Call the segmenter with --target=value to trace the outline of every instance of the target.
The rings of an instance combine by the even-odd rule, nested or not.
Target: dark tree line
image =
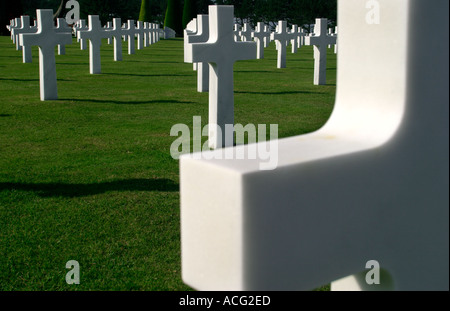
[[[253,27],[260,21],[273,25],[279,20],[287,20],[289,24],[306,25],[313,24],[315,19],[320,17],[329,18],[333,24],[336,20],[337,8],[337,0],[194,0],[197,14],[208,14],[208,5],[215,4],[235,5],[235,14],[238,23],[250,22]],[[77,0],[80,4],[81,18],[86,20],[88,15],[99,15],[103,24],[113,18],[118,17],[125,21],[129,19],[138,20],[141,8],[142,0]],[[33,19],[36,14],[36,9],[52,9],[56,13],[63,1],[63,6],[60,17],[64,17],[68,11],[65,7],[66,0],[7,0],[0,0],[1,5],[0,10],[0,30],[2,34],[7,34],[6,26],[12,18],[27,14]],[[168,0],[148,0],[150,21],[163,25],[165,20]],[[183,12],[184,0],[179,0],[179,12]],[[181,13],[179,19],[183,18]]]

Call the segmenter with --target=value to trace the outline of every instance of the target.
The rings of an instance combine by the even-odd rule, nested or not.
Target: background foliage
[[[208,14],[208,5],[213,4],[219,4],[234,5],[237,22],[242,24],[248,20],[254,27],[258,21],[262,21],[273,26],[279,20],[286,20],[291,24],[304,25],[309,31],[309,25],[314,23],[315,18],[321,17],[330,19],[332,27],[335,24],[337,12],[337,0],[224,0],[196,0],[197,14]],[[129,19],[138,20],[141,6],[141,0],[79,0],[81,11],[81,18],[86,19],[89,14],[99,15],[102,22],[105,23],[115,17],[119,17],[125,20]],[[16,0],[12,1],[0,0],[1,5],[0,10],[0,30],[3,35],[7,35],[7,30],[4,25],[9,24],[9,20],[24,14],[35,18],[35,12],[37,8],[48,9],[53,9],[55,13],[61,4],[61,0]],[[149,10],[151,13],[150,20],[163,26],[168,0],[148,0]],[[181,0],[179,5],[181,6],[180,11],[183,11],[184,0]],[[61,14],[65,15],[68,10],[64,9]],[[63,0],[64,4],[68,0]]]

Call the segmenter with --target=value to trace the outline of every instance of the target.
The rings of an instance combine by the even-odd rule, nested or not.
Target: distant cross
[[[236,42],[241,41],[241,38],[239,34],[240,32],[240,25],[238,24],[234,24],[234,39]]]
[[[89,15],[89,29],[84,31],[79,31],[79,35],[81,39],[89,40],[90,70],[90,74],[101,74],[101,55],[100,51],[102,43],[102,39],[110,38],[110,35],[106,29],[102,28],[99,16],[95,15]]]
[[[108,30],[112,30],[112,22],[107,22],[106,26],[104,26],[105,30],[110,31]],[[112,38],[113,37],[109,36],[108,35],[107,42],[108,45],[112,43]]]
[[[149,24],[148,22],[144,22],[143,41],[144,47],[148,47],[149,45]]]
[[[268,36],[264,38],[264,48],[267,48],[269,45],[271,41],[270,36],[270,29],[268,25],[265,25],[264,28],[264,32],[268,34]]]
[[[296,25],[292,25],[292,29],[291,34],[292,36],[291,41],[292,49],[292,53],[297,53],[298,45],[297,40],[298,42],[298,26]]]
[[[224,133],[226,124],[234,126],[234,90],[233,67],[235,62],[239,60],[247,60],[256,58],[256,42],[236,42],[234,39],[233,24],[234,16],[234,6],[209,6],[209,28],[210,34],[208,42],[190,44],[191,53],[187,54],[192,58],[185,60],[189,62],[208,62],[210,66],[209,111],[209,144],[211,148],[218,148],[232,146],[234,143],[233,135]],[[219,128],[222,132],[219,136]]]
[[[154,38],[154,43],[155,43],[159,42],[160,38],[160,28],[159,24],[155,24],[157,23],[153,24],[154,28],[153,36]]]
[[[277,33],[276,31],[273,35],[273,39],[276,41],[277,45],[278,54],[277,63],[277,67],[280,68],[286,68],[286,49],[287,45],[291,39],[291,34],[287,32],[287,22],[285,21],[279,21]]]
[[[119,18],[114,18],[113,21],[113,26],[111,30],[108,30],[108,32],[114,39],[114,60],[117,61],[122,61],[122,42],[121,40],[122,36],[121,19]]]
[[[304,44],[304,42],[306,34],[303,29],[304,28],[299,27],[298,32],[298,42],[297,40],[298,45],[298,49],[300,49]]]
[[[77,29],[77,33],[81,30],[87,30],[88,28],[86,24],[86,20],[79,20]],[[82,50],[86,50],[86,40],[84,39],[80,39],[78,36],[77,38],[80,43],[80,49]]]
[[[196,19],[196,33],[191,32],[191,35],[186,29],[185,34],[185,60],[191,59],[193,57],[188,55],[191,51],[189,48],[189,44],[198,43],[203,43],[209,41],[209,20],[208,15],[198,15]],[[209,65],[206,61],[202,63],[197,63],[197,86],[198,92],[209,92]]]
[[[128,20],[127,26],[124,30],[123,28],[123,33],[126,37],[128,41],[128,54],[133,55],[131,54],[135,54],[135,34],[137,33],[135,25],[134,20]]]
[[[57,90],[56,63],[55,62],[55,45],[67,45],[72,43],[72,35],[69,33],[58,33],[53,23],[53,10],[37,10],[38,30],[36,34],[20,34],[20,39],[24,47],[31,46],[39,46],[40,90],[40,96],[42,101],[47,100],[54,100],[58,99]]]
[[[61,33],[66,33],[71,35],[72,38],[72,30],[67,24],[66,20],[63,18],[58,18],[57,21],[57,25],[56,32]],[[65,55],[66,51],[65,49],[65,45],[60,44],[59,46],[58,44],[58,55]]]
[[[252,31],[251,26],[247,23],[245,23],[243,27],[242,31],[239,32],[239,36],[240,36],[242,41],[245,42],[253,41],[252,40]]]
[[[27,48],[22,48],[19,35],[22,33],[24,34],[27,33],[36,33],[37,29],[33,27],[30,26],[30,17],[28,16],[22,16],[21,19],[21,26],[20,28],[16,28],[12,30],[13,34],[16,38],[16,44],[20,46],[22,50],[23,58],[23,63],[31,63],[32,61],[32,53],[31,46],[25,47]]]
[[[141,21],[137,21],[137,26],[135,30],[137,37],[137,49],[139,50],[143,49],[144,45],[144,31],[145,33],[144,27],[144,23]]]
[[[15,18],[14,21],[13,25],[10,26],[11,38],[12,39],[14,44],[16,44],[16,37],[14,35],[14,30],[20,28],[21,28],[21,19],[19,18]]]
[[[313,36],[309,36],[305,38],[305,45],[314,45],[314,57],[315,61],[314,72],[314,85],[326,85],[326,76],[327,54],[327,44],[336,44],[336,38],[327,35],[327,19],[316,19],[316,23]]]
[[[263,22],[258,22],[256,28],[254,32],[252,32],[252,36],[256,42],[257,44],[257,59],[263,59],[264,57],[264,49],[266,40],[270,37],[270,36],[269,32],[266,32],[266,27]]]

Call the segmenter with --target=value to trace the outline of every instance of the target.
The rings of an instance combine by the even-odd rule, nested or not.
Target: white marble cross
[[[240,32],[240,25],[238,24],[234,24],[234,39],[236,42],[241,41],[241,38],[239,34]]]
[[[252,41],[252,33],[253,31],[251,27],[248,23],[245,23],[241,31],[239,31],[239,35],[241,39],[241,41],[246,42]]]
[[[449,75],[448,22],[449,0],[435,2],[378,0],[382,14],[382,22],[378,24],[367,23],[365,17],[368,12],[360,0],[338,0],[339,37],[338,72],[336,100],[333,113],[325,126],[314,133],[278,140],[278,167],[271,171],[261,171],[258,166],[263,160],[205,160],[219,154],[221,150],[204,153],[202,159],[192,154],[180,158],[182,274],[183,281],[198,291],[289,291],[310,290],[332,282],[331,290],[449,291]],[[377,260],[381,271],[367,264]],[[267,148],[270,142],[256,144],[258,148]],[[433,25],[432,33],[423,25]],[[440,44],[443,49],[429,49]],[[379,273],[379,283],[373,276]]]
[[[298,45],[298,39],[299,41],[298,32],[298,26],[296,25],[292,25],[292,29],[291,33],[292,37],[291,36],[292,53],[297,53]]]
[[[291,34],[287,32],[287,22],[285,21],[279,21],[278,28],[278,30],[274,33],[273,34],[273,38],[276,42],[278,54],[277,59],[277,68],[286,68],[286,48],[291,39],[292,35]]]
[[[13,25],[10,26],[11,38],[14,44],[16,44],[16,37],[14,35],[14,30],[17,29],[21,28],[21,18],[15,18],[14,21]]]
[[[137,26],[135,30],[137,38],[137,49],[140,50],[144,48],[144,37],[145,35],[144,22],[141,21],[137,21]]]
[[[121,19],[119,18],[114,18],[113,21],[113,26],[111,30],[108,30],[109,35],[114,38],[114,60],[117,61],[122,61],[123,58],[122,53],[122,41],[121,39],[123,34],[122,32],[121,23]]]
[[[268,34],[268,36],[266,37],[264,37],[264,48],[267,48],[269,45],[271,41],[270,36],[270,29],[268,25],[265,25],[264,28],[264,32]]]
[[[232,135],[226,135],[225,130],[225,125],[234,125],[234,77],[233,66],[236,61],[241,60],[256,59],[256,42],[235,42],[233,28],[234,10],[234,6],[209,6],[209,40],[204,43],[200,43],[188,44],[191,50],[188,54],[187,62],[208,62],[210,66],[209,109],[209,143],[211,148],[219,148],[235,144]]]
[[[33,27],[30,26],[30,17],[28,16],[22,16],[21,19],[21,27],[12,29],[12,33],[16,38],[16,44],[20,46],[22,50],[23,58],[23,63],[31,63],[32,61],[32,53],[31,46],[27,46],[26,48],[23,48],[21,44],[19,34],[22,33],[35,33],[37,32],[37,28]]]
[[[123,35],[125,35],[127,40],[128,40],[128,54],[130,55],[135,54],[135,34],[137,33],[135,25],[134,20],[128,20],[127,26],[124,30],[123,28]]]
[[[106,22],[108,23],[104,26],[105,30],[107,30],[108,31],[113,29],[112,24],[112,22]],[[107,43],[108,45],[112,44],[112,38],[110,35],[107,39]]]
[[[298,45],[298,49],[300,49],[304,44],[304,40],[306,39],[304,39],[306,35],[306,33],[305,33],[303,28],[299,27],[298,32],[298,39],[297,43]]]
[[[254,32],[252,32],[252,36],[257,44],[257,59],[263,59],[264,57],[264,53],[265,43],[268,37],[269,39],[270,37],[270,33],[266,31],[266,27],[263,22],[258,22],[256,28]]]
[[[192,51],[189,47],[189,44],[198,43],[203,43],[208,41],[210,36],[209,29],[209,20],[208,15],[198,15],[195,20],[196,22],[195,33],[185,30],[185,61],[193,58],[188,54]],[[210,70],[208,62],[201,62],[197,64],[196,72],[197,70],[197,86],[198,92],[209,92],[209,72]]]
[[[66,20],[63,18],[59,18],[58,17],[57,22],[56,32],[60,33],[64,33],[69,34],[72,36],[72,28],[70,28],[67,24]],[[58,55],[65,55],[66,52],[65,45],[61,44],[59,45],[58,46]]]
[[[314,69],[314,85],[326,85],[326,75],[327,53],[327,44],[336,44],[336,37],[332,37],[327,34],[327,19],[316,19],[316,22],[314,30],[314,35],[312,35],[305,37],[305,45],[314,45],[314,58],[315,62]]]
[[[79,20],[77,24],[78,24],[78,27],[76,28],[77,32],[81,30],[87,30],[88,28],[88,26],[86,24],[86,20]],[[86,50],[87,47],[86,40],[82,39],[81,40],[78,36],[77,39],[80,43],[80,49],[82,50]]]
[[[111,36],[107,29],[102,28],[99,16],[95,15],[88,15],[89,29],[84,31],[79,31],[79,37],[82,39],[89,40],[89,50],[90,70],[90,74],[101,74],[101,54],[100,52],[102,43],[102,39],[110,38]]]
[[[148,22],[144,22],[144,26],[142,27],[144,27],[143,36],[143,44],[144,48],[149,46],[149,24]]]
[[[23,47],[32,46],[39,46],[39,60],[40,82],[40,96],[42,101],[47,100],[54,100],[58,99],[57,90],[56,63],[55,62],[55,45],[68,45],[72,43],[72,37],[71,33],[58,33],[58,32],[53,23],[53,10],[37,10],[38,30],[36,34],[20,34],[20,40],[23,46]]]

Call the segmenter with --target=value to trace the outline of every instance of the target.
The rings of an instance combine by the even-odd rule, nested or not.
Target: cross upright
[[[292,53],[297,53],[298,45],[297,40],[298,42],[298,26],[296,25],[292,25],[292,30],[291,32],[292,36],[291,41],[292,49]]]
[[[159,24],[154,23],[153,25],[154,29],[153,35],[154,37],[154,43],[155,43],[159,42],[161,36],[160,32],[160,28]]]
[[[13,34],[16,38],[16,44],[22,47],[19,35],[22,33],[36,33],[37,29],[33,27],[30,26],[30,17],[28,16],[22,16],[21,19],[21,26],[20,28],[16,28],[12,30]],[[31,63],[32,61],[32,54],[31,47],[29,46],[25,48],[22,48],[23,59],[23,63]]]
[[[240,28],[239,24],[234,24],[234,38],[236,42],[241,41],[241,38],[239,34],[240,32],[239,28]]]
[[[102,28],[100,20],[98,15],[88,15],[89,25],[89,30],[79,31],[79,37],[86,40],[89,40],[89,44],[90,74],[101,74],[101,55],[100,50],[102,43],[102,39],[108,38],[111,36],[106,29]]]
[[[189,44],[207,42],[209,38],[209,20],[208,15],[198,15],[196,19],[195,18],[196,24],[196,32],[191,34],[185,29],[185,60],[188,60],[193,57],[188,55],[191,51],[189,48]],[[198,92],[209,92],[209,64],[206,62],[197,63],[197,78]]]
[[[242,41],[245,42],[253,41],[252,40],[252,31],[251,26],[247,23],[245,23],[242,30],[239,32],[239,36],[240,36]]]
[[[38,30],[36,34],[20,34],[20,39],[24,48],[28,46],[39,46],[40,90],[40,96],[42,101],[47,100],[54,100],[58,99],[57,90],[56,63],[55,62],[55,45],[67,45],[72,43],[72,35],[69,33],[58,33],[53,24],[53,10],[37,10]]]
[[[77,33],[81,30],[87,30],[88,28],[86,24],[86,20],[79,20],[77,29]],[[80,39],[78,36],[77,39],[80,43],[80,49],[82,50],[86,50],[86,40],[84,39]]]
[[[252,36],[257,44],[257,59],[263,59],[264,57],[264,51],[266,39],[271,36],[270,35],[269,33],[264,30],[266,30],[266,26],[262,22],[258,22],[256,28],[254,32],[252,32]]]
[[[114,60],[117,61],[122,61],[122,42],[121,40],[122,36],[121,19],[119,18],[114,18],[113,21],[113,26],[111,30],[108,30],[109,35],[114,38]]]
[[[256,58],[256,42],[236,42],[234,39],[233,24],[234,16],[234,6],[221,6],[213,5],[209,7],[209,40],[204,43],[195,43],[188,45],[191,50],[187,62],[208,62],[210,66],[209,109],[209,144],[211,148],[218,148],[232,146],[234,143],[233,135],[225,135],[225,125],[234,125],[234,90],[233,67],[235,62],[239,60],[247,60]]]
[[[15,18],[14,20],[14,24],[10,26],[11,38],[12,39],[14,44],[16,43],[16,39],[14,35],[14,30],[20,28],[21,28],[21,18]]]
[[[57,22],[56,32],[61,33],[67,33],[71,35],[72,37],[72,30],[67,24],[66,20],[63,18],[59,18],[58,17]],[[58,44],[58,55],[65,55],[66,51],[65,49],[65,45],[60,44],[59,46]]]
[[[135,30],[136,36],[137,34],[137,49],[139,50],[143,49],[144,45],[144,38],[145,34],[144,23],[143,21],[137,21],[137,26]]]
[[[271,33],[268,25],[265,25],[264,28],[264,32],[267,33],[267,37],[264,38],[264,48],[267,48],[269,45],[271,41],[270,34]]]
[[[299,27],[298,32],[298,42],[297,40],[298,45],[298,49],[300,49],[304,44],[304,40],[306,39],[304,39],[306,35],[306,33],[305,33],[303,28]]]
[[[108,30],[112,30],[112,22],[106,22],[108,23],[104,26],[105,30],[110,31]],[[112,43],[112,37],[110,36],[108,36],[107,41],[108,45]]]
[[[143,43],[144,47],[148,47],[149,45],[149,24],[148,22],[144,22],[143,29],[144,29],[143,32]]]
[[[277,68],[286,68],[286,51],[287,45],[291,39],[291,34],[287,32],[287,22],[285,21],[279,21],[278,28],[278,30],[274,33],[273,34],[273,39],[276,41],[278,53],[277,64]]]
[[[305,45],[314,45],[314,57],[315,61],[314,72],[314,85],[326,85],[326,76],[327,54],[327,44],[336,44],[336,38],[327,35],[327,19],[316,19],[316,22],[313,36],[309,36],[305,38]]]
[[[137,33],[136,28],[134,21],[135,20],[128,20],[128,21],[127,25],[125,29],[123,29],[123,35],[125,35],[128,41],[128,54],[135,54],[135,34]]]

